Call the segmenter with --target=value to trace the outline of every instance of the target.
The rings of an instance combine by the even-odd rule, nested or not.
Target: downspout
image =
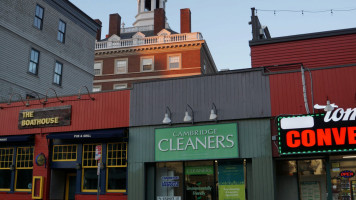
[[[307,114],[310,114],[308,103],[307,97],[306,90],[305,78],[303,65],[301,65],[301,69],[302,79],[303,92],[304,102]]]

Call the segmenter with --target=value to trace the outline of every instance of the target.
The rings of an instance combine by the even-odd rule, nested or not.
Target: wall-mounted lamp
[[[9,98],[9,100],[7,104],[10,105],[12,102],[12,97],[15,95],[17,95],[23,104],[24,105],[27,107],[29,106],[29,104],[24,102],[21,95],[17,93],[12,93]]]
[[[210,113],[209,120],[213,120],[217,121],[217,111],[216,107],[214,103],[212,103],[212,108]]]
[[[75,169],[80,170],[81,168],[81,163],[76,163],[75,165]]]
[[[95,99],[94,97],[91,97],[90,93],[87,87],[86,86],[82,86],[79,90],[78,94],[79,92],[77,99],[81,99],[81,89],[84,87],[87,91],[87,93],[89,97],[93,102]]]
[[[171,124],[171,112],[168,106],[166,108],[165,116],[162,122],[165,124]]]
[[[15,165],[11,164],[10,166],[10,170],[13,171],[15,170]]]
[[[48,99],[47,100],[48,96],[47,95],[49,90],[52,90],[54,92],[57,99],[58,100],[62,103],[64,102],[64,100],[59,98],[57,95],[56,91],[52,88],[49,88],[46,92],[45,99],[44,100],[44,104],[47,103]]]
[[[105,169],[105,163],[100,163],[100,168],[101,170]]]
[[[185,116],[183,120],[184,122],[188,122],[192,121],[192,125],[194,122],[194,112],[190,105],[188,103],[186,106]],[[188,108],[192,111],[191,112],[192,116],[189,115],[187,107]]]

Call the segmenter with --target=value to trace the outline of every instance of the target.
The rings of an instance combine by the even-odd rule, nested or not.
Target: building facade
[[[263,68],[266,75],[269,79],[271,102],[272,145],[276,178],[276,199],[325,199],[332,200],[356,198],[355,179],[354,175],[356,168],[354,141],[355,114],[356,110],[355,94],[356,89],[354,75],[356,71],[356,53],[355,48],[356,28],[273,38],[255,38],[250,41],[252,65],[253,68]]]
[[[203,38],[201,33],[197,32],[191,32],[191,14],[190,9],[181,9],[181,29],[180,33],[171,30],[165,16],[165,4],[166,0],[147,0],[138,2],[138,13],[133,27],[121,28],[121,17],[117,14],[111,14],[110,17],[109,33],[105,39],[100,40],[100,32],[97,38],[95,49],[95,62],[94,67],[95,75],[94,86],[94,91],[101,91],[119,89],[131,87],[132,83],[158,79],[205,74],[213,74],[218,72],[206,42]]]
[[[5,0],[0,3],[2,13],[0,19],[0,42],[1,46],[0,67],[2,73],[0,75],[0,101],[18,100],[25,97],[36,98],[46,96],[54,96],[54,92],[48,90],[51,88],[56,91],[58,95],[74,94],[78,92],[79,88],[84,85],[92,89],[94,52],[95,35],[100,25],[68,1],[62,0],[58,1],[50,0],[41,1],[37,0],[17,0],[15,1]]]

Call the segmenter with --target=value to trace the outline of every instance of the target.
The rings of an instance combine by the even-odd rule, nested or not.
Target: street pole
[[[101,160],[99,160],[98,165],[97,173],[98,177],[97,190],[97,200],[99,200],[100,190],[100,170]]]

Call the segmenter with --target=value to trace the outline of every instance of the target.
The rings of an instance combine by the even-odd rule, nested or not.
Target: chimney
[[[154,10],[154,35],[157,35],[161,30],[165,28],[165,10],[163,8],[159,8]]]
[[[180,21],[181,33],[190,33],[191,31],[191,12],[189,8],[184,8],[186,9],[181,9],[180,12]]]
[[[98,19],[93,20],[98,24],[100,25],[100,28],[98,28],[96,36],[96,40],[99,41],[101,40],[101,30],[102,22]]]
[[[121,16],[117,13],[113,14],[110,14],[109,25],[109,37],[110,37],[115,34],[120,37],[120,30],[121,20]]]

